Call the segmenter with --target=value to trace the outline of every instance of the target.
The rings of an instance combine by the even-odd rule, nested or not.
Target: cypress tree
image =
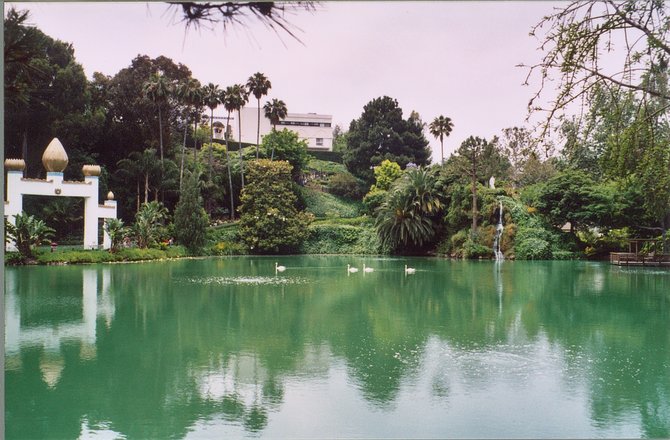
[[[187,173],[184,183],[174,214],[175,238],[177,243],[182,244],[187,248],[190,253],[196,253],[204,247],[206,239],[206,231],[209,223],[209,219],[203,205],[199,184],[199,173],[193,172]]]

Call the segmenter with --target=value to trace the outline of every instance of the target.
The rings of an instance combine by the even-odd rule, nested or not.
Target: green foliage
[[[174,229],[176,242],[182,244],[192,253],[197,253],[205,246],[207,227],[209,223],[209,219],[202,205],[202,199],[200,193],[198,173],[188,173],[185,178],[179,201],[174,212]]]
[[[464,167],[459,171],[469,173],[470,177],[480,182],[488,182],[489,177],[494,176],[498,179],[509,176],[510,162],[499,144],[497,136],[490,141],[480,137],[470,136],[461,144],[455,155],[462,157]]]
[[[543,239],[530,236],[532,237],[517,237],[517,241],[515,247],[515,256],[517,259],[534,260],[544,260],[551,259],[552,255],[550,243]]]
[[[363,196],[362,184],[351,174],[347,172],[345,173],[336,173],[331,176],[328,181],[328,192],[334,195],[350,199],[359,199]]]
[[[337,173],[344,173],[348,172],[346,168],[343,164],[332,161],[323,160],[318,158],[310,157],[306,166],[306,170],[314,172],[319,173],[330,175]],[[309,155],[311,155],[315,152],[309,152]]]
[[[349,225],[333,223],[310,224],[308,235],[300,249],[300,253],[313,254],[378,254],[383,252],[382,245],[374,228],[371,224]]]
[[[120,246],[123,241],[127,236],[129,232],[128,228],[125,227],[122,220],[113,218],[111,219],[106,219],[104,226],[105,230],[109,236],[111,243],[110,252],[116,252],[119,250]]]
[[[12,240],[22,258],[27,260],[33,258],[34,254],[34,248],[43,244],[49,244],[54,232],[54,229],[48,227],[43,221],[25,213],[26,212],[22,212],[14,217],[14,222],[13,224],[5,219],[5,228],[7,236],[6,239]]]
[[[41,253],[37,255],[37,264],[91,264],[113,262],[146,261],[185,257],[187,253],[186,249],[181,246],[173,246],[164,250],[156,249],[124,248],[115,253],[99,250],[73,250]]]
[[[73,45],[50,37],[31,24],[28,11],[19,11],[9,7],[4,20],[4,69],[5,105],[3,116],[5,120],[5,157],[21,157],[26,161],[28,177],[35,177],[43,170],[40,160],[43,149],[56,134],[67,148],[71,164],[81,163],[81,157],[89,156],[96,144],[103,139],[104,113],[91,104],[91,90],[83,68],[75,59]],[[71,170],[66,168],[65,179],[73,178]],[[81,172],[75,169],[75,175]]]
[[[493,251],[491,247],[483,245],[475,241],[470,238],[468,238],[463,245],[463,258],[470,259],[487,258],[491,258],[493,255]]]
[[[62,243],[71,240],[78,242],[83,241],[83,232],[84,220],[83,216],[84,210],[84,198],[40,196],[35,196],[23,195],[23,210],[38,219],[42,219],[48,222],[48,226],[54,229],[52,240]]]
[[[307,226],[311,221],[312,216],[303,212],[299,212],[295,207],[296,197],[292,190],[291,173],[291,165],[285,161],[272,161],[265,159],[249,162],[248,177],[249,181],[242,193],[240,211],[240,235],[243,241],[253,253],[269,253],[290,252],[295,250],[306,236]]]
[[[384,201],[377,211],[377,215],[375,223],[380,238],[384,246],[396,251],[420,248],[430,243],[435,236],[437,225],[437,218],[441,212],[442,207],[437,188],[437,175],[432,169],[422,168],[412,168],[405,171],[402,177],[396,181],[388,192]]]
[[[21,255],[19,252],[6,251],[4,257],[4,264],[7,266],[15,266],[24,264],[25,260]]]
[[[167,217],[167,209],[159,202],[153,201],[142,205],[135,218],[135,223],[133,226],[133,232],[137,241],[138,246],[143,249],[152,246],[156,246],[158,241],[161,239],[162,228]]]
[[[248,253],[247,249],[242,243],[239,233],[239,223],[229,223],[216,227],[212,227],[207,230],[207,237],[208,247],[203,251],[209,255],[242,255]]]
[[[341,152],[335,151],[308,151],[308,155],[317,160],[326,161],[341,164],[343,163],[343,156]]]
[[[300,189],[305,203],[305,210],[309,212],[318,218],[329,217],[327,218],[337,217],[350,218],[360,216],[362,207],[360,202],[340,198],[332,194],[326,193],[307,186]]]
[[[333,146],[332,150],[337,153],[341,155],[346,150],[347,146],[347,142],[348,132],[343,132],[341,127],[338,125],[336,125],[333,130]]]
[[[373,191],[372,189],[363,197],[363,204],[365,207],[366,214],[373,215],[382,204],[387,196],[388,191],[375,188]]]
[[[628,228],[614,229],[608,230],[603,233],[598,233],[594,230],[589,230],[579,231],[577,235],[579,239],[585,246],[584,253],[588,258],[598,258],[607,256],[611,252],[628,252],[628,240],[630,238],[630,232]]]
[[[360,118],[351,122],[347,137],[347,147],[344,154],[344,162],[351,173],[364,180],[367,184],[371,184],[374,177],[370,167],[378,165],[386,159],[399,163],[404,168],[409,162],[421,166],[429,164],[431,153],[427,140],[423,134],[423,124],[415,117],[403,119],[402,110],[395,99],[386,96],[374,99],[364,106],[364,110]]]
[[[274,160],[288,161],[292,167],[292,179],[297,182],[302,178],[302,174],[309,161],[309,157],[307,153],[307,142],[300,139],[297,133],[291,130],[284,129],[280,131],[273,130],[263,138],[261,148],[265,157],[274,157]]]
[[[567,222],[571,222],[573,228],[578,227],[583,220],[587,221],[582,209],[591,201],[590,189],[594,182],[584,173],[577,171],[570,171],[558,175],[547,182],[543,185],[537,199],[536,206],[539,212],[545,216],[551,224],[557,227],[561,226]]]
[[[382,163],[374,168],[375,184],[371,188],[371,192],[375,189],[382,190],[389,190],[392,184],[402,175],[402,171],[400,165],[387,159],[387,160],[382,161]]]

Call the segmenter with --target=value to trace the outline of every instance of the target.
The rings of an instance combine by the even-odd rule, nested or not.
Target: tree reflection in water
[[[411,261],[418,270],[414,277],[403,277],[404,260],[360,260],[376,268],[373,274],[342,276],[349,258],[286,257],[287,265],[295,269],[276,278],[297,276],[309,282],[290,284],[241,284],[193,283],[188,280],[219,276],[265,277],[274,273],[274,260],[261,258],[194,260],[152,264],[92,267],[7,269],[7,326],[6,386],[7,438],[76,438],[85,429],[104,429],[131,438],[182,438],[202,424],[223,424],[254,435],[271,429],[273,417],[280,417],[296,384],[327,383],[342,364],[348,381],[370,408],[393,415],[407,398],[429,413],[433,405],[452,408],[468,396],[508,386],[517,391],[527,389],[530,381],[546,372],[557,375],[567,396],[587,390],[591,423],[596,429],[638,417],[641,436],[664,437],[670,436],[670,342],[669,321],[670,275],[622,271],[600,264],[565,262],[503,262],[499,267],[487,262],[454,262],[432,259]],[[342,397],[322,395],[325,400]]]

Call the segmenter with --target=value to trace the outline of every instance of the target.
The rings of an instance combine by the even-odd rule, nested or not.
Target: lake
[[[385,258],[330,256],[295,256],[287,257],[239,257],[133,264],[6,268],[6,356],[5,360],[6,438],[15,439],[126,438],[130,439],[271,438],[473,438],[670,437],[670,270],[630,269],[590,262],[455,261],[427,258]],[[404,273],[405,263],[417,270],[413,275]],[[347,273],[347,263],[359,269],[358,273]],[[287,268],[275,274],[275,261]],[[375,271],[363,273],[363,263]]]

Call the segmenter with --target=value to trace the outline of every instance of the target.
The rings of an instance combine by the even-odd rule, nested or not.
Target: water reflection
[[[114,300],[109,291],[110,285],[110,268],[101,269],[101,285],[98,287],[98,269],[84,268],[81,272],[81,297],[71,296],[57,296],[44,303],[42,307],[35,307],[31,304],[23,308],[23,317],[18,288],[17,275],[16,271],[8,271],[5,298],[5,330],[6,334],[5,353],[10,369],[21,364],[20,352],[22,348],[28,349],[39,348],[42,352],[39,365],[45,383],[52,388],[59,382],[64,365],[64,360],[61,345],[67,342],[76,342],[80,344],[80,351],[79,355],[82,360],[90,360],[96,358],[96,320],[102,317],[107,327],[111,325],[114,315]],[[67,310],[56,320],[40,318],[47,315],[53,308]],[[30,291],[36,288],[32,284],[26,288]],[[27,277],[29,283],[35,282]]]
[[[75,268],[9,268],[6,288],[7,332],[7,438],[76,438],[95,431],[133,438],[174,438],[211,436],[326,437],[547,437],[636,436],[667,437],[670,433],[670,332],[669,328],[670,273],[623,273],[606,265],[585,263],[455,262],[427,259],[411,260],[417,274],[405,277],[403,259],[359,259],[353,263],[375,268],[374,273],[346,273],[351,257],[286,257],[287,272],[275,275],[274,259],[222,259],[134,265]]]

